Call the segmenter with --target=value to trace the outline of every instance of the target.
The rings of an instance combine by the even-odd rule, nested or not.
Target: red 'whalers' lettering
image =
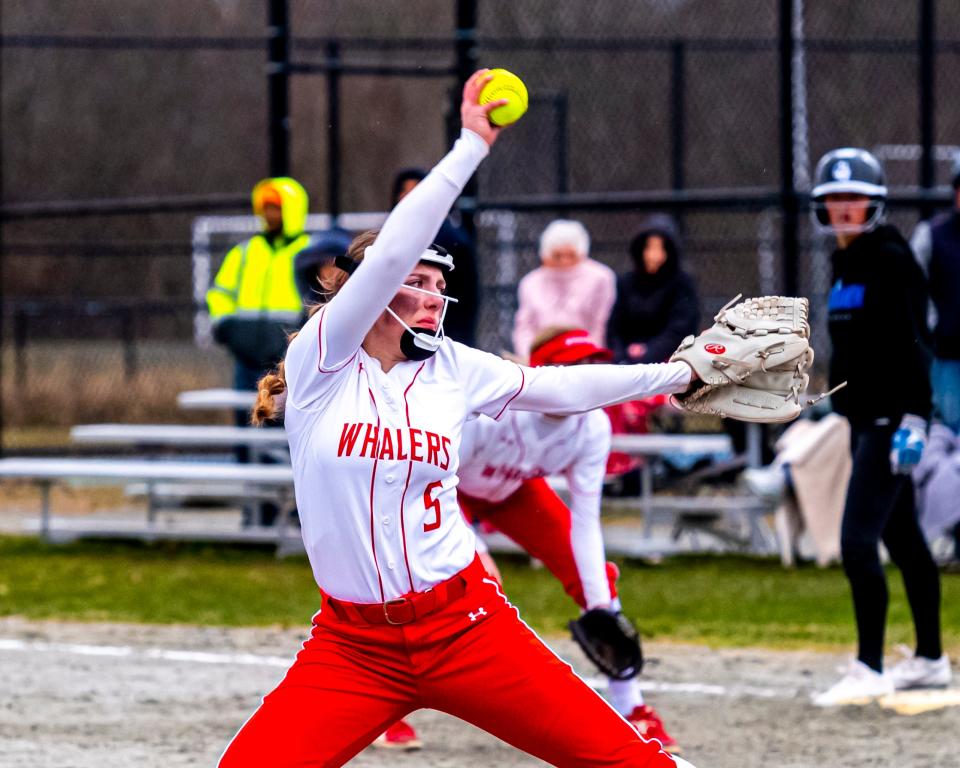
[[[450,458],[449,449],[451,442],[449,438],[443,435],[442,440],[442,447],[444,455],[444,460],[442,464],[440,464],[440,468],[444,470],[448,469],[450,464]]]
[[[391,434],[392,430],[386,428],[382,430],[381,437],[381,447],[379,455],[379,459],[394,459],[394,455],[393,442]]]
[[[451,463],[451,439],[430,431],[410,427],[400,428],[380,426],[376,424],[359,422],[361,423],[344,423],[338,445],[338,456],[356,456],[379,460],[413,461],[429,463],[444,470],[448,469]]]
[[[358,423],[350,424],[344,423],[337,455],[341,456],[345,454],[352,455],[362,424]]]
[[[396,459],[401,461],[409,459],[409,456],[404,452],[403,435],[403,430],[397,428],[397,454]]]
[[[426,462],[435,465],[435,466],[439,464],[439,457],[440,437],[436,433],[430,432],[426,432],[427,446],[427,453]]]
[[[422,446],[422,442],[420,438],[422,431],[418,429],[411,428],[410,431],[411,447],[410,458],[414,461],[423,461],[423,456],[418,454],[419,450]]]
[[[360,456],[366,457],[368,448],[372,448],[370,458],[377,458],[378,438],[379,426],[372,424],[367,424],[367,428],[361,450]]]

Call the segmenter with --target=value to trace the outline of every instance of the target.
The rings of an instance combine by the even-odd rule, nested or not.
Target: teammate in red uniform
[[[693,375],[685,364],[530,369],[442,338],[444,274],[454,266],[448,254],[428,247],[449,209],[499,134],[486,115],[501,102],[477,104],[489,71],[480,70],[465,85],[461,110],[463,132],[453,149],[394,210],[371,246],[355,241],[333,298],[311,317],[288,348],[283,368],[262,381],[254,418],[268,418],[283,403],[303,539],[323,600],[310,636],[289,671],[232,740],[221,759],[221,767],[343,765],[389,724],[418,708],[432,708],[452,714],[553,765],[673,768],[675,759],[639,733],[587,685],[524,624],[477,559],[475,538],[455,499],[463,421],[476,414],[499,418],[509,408],[570,414],[653,393],[683,391]]]
[[[621,609],[616,589],[616,565],[606,562],[600,519],[601,493],[611,441],[610,421],[603,409],[570,416],[560,416],[509,410],[499,422],[481,418],[467,423],[460,451],[459,501],[467,516],[491,524],[540,561],[559,579],[568,593],[582,609]],[[593,344],[586,329],[551,329],[541,334],[533,343],[529,360],[532,366],[611,362],[613,351]],[[668,751],[679,752],[678,743],[665,729],[656,709],[645,704],[636,677],[625,680],[609,679],[608,697],[615,708],[646,736],[659,740]],[[543,477],[564,476],[571,497],[569,509],[550,487]]]

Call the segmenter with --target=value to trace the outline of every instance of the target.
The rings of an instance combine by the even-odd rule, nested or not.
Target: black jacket
[[[454,270],[446,275],[446,291],[449,296],[457,299],[457,303],[450,303],[444,321],[444,334],[452,339],[470,346],[476,346],[476,331],[479,303],[479,272],[474,242],[463,228],[455,226],[448,217],[443,223],[435,239],[436,244],[442,247],[452,255],[454,260]]]
[[[636,363],[653,363],[665,361],[676,349],[684,337],[697,332],[700,314],[698,297],[692,278],[680,268],[678,238],[672,219],[666,216],[653,216],[645,222],[631,243],[630,250],[635,269],[617,278],[617,296],[608,325],[607,342],[613,351],[617,362]],[[663,237],[667,259],[657,272],[651,275],[644,269],[642,253],[647,240],[652,234]],[[629,356],[626,349],[632,342],[646,345],[646,352],[640,357]]]
[[[833,409],[848,418],[854,427],[865,427],[884,417],[896,423],[907,412],[928,419],[931,407],[931,392],[928,368],[930,360],[930,336],[926,324],[927,290],[923,275],[906,241],[893,226],[883,225],[858,237],[845,249],[836,249],[832,255],[833,281],[828,307],[828,324],[832,346],[830,364],[830,387],[847,380],[847,387],[832,395]]]
[[[929,285],[931,298],[937,311],[937,322],[934,332],[934,344],[937,358],[960,360],[960,212],[955,211],[937,218],[931,224],[931,256],[929,268]]]

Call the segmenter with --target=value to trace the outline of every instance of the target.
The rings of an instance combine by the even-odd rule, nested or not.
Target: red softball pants
[[[586,608],[583,586],[573,553],[571,541],[571,512],[563,501],[543,478],[525,481],[517,491],[501,502],[490,502],[470,496],[462,492],[458,493],[458,501],[468,520],[487,522],[506,535],[530,555],[540,561],[560,581],[568,595],[582,608]],[[612,597],[617,597],[616,582],[619,573],[615,564],[607,562],[606,571]]]
[[[477,560],[463,572],[468,581],[464,595],[432,613],[404,626],[370,625],[340,620],[327,606],[315,616],[312,633],[284,678],[238,732],[219,761],[220,768],[286,768],[296,766],[342,766],[390,725],[418,708],[430,708],[454,715],[555,766],[631,766],[637,768],[675,768],[675,763],[656,741],[647,741],[531,632]]]

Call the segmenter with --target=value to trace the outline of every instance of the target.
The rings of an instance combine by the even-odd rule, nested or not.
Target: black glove
[[[627,680],[639,674],[643,665],[643,657],[638,631],[626,616],[620,611],[597,608],[586,611],[577,619],[569,623],[573,638],[602,673],[616,680]]]

